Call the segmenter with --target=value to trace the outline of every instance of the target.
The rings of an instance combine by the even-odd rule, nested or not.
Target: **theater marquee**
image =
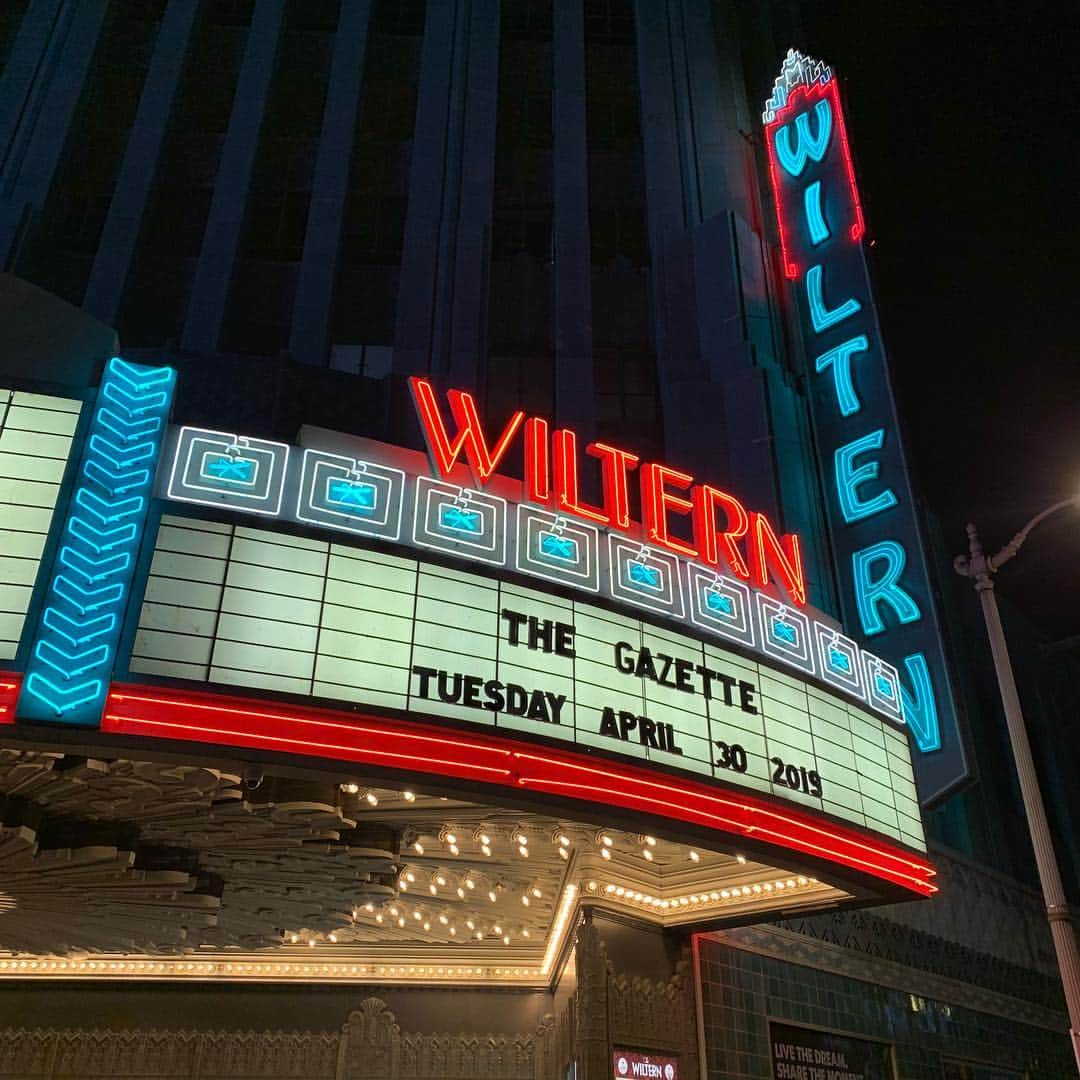
[[[0,450],[1,495],[27,529],[17,556],[0,560],[9,670],[0,674],[0,719],[14,735],[48,740],[49,725],[79,725],[89,746],[201,745],[200,753],[260,751],[286,763],[337,762],[396,784],[425,782],[495,802],[521,794],[538,813],[567,811],[580,821],[622,819],[677,844],[739,844],[765,866],[793,868],[741,881],[738,861],[728,854],[729,889],[706,858],[687,880],[713,881],[708,890],[683,894],[648,878],[648,859],[628,877],[603,878],[583,855],[578,879],[564,882],[556,921],[564,930],[579,895],[601,904],[646,905],[649,916],[673,925],[748,905],[831,904],[870,896],[926,896],[935,891],[925,849],[897,671],[807,602],[799,539],[715,485],[603,443],[579,447],[574,433],[516,413],[495,435],[485,430],[471,395],[409,381],[430,455],[356,436],[304,427],[293,445],[247,434],[166,423],[175,373],[113,360],[89,403],[8,392]],[[515,452],[525,464],[520,481],[500,474]],[[539,978],[554,965],[555,936],[545,946]]]

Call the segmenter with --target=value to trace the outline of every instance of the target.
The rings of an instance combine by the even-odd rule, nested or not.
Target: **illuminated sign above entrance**
[[[861,239],[864,225],[836,78],[828,67],[791,49],[763,114],[764,138],[775,203],[784,274],[790,281],[808,361],[810,396],[821,476],[826,479],[826,505],[846,627],[857,630],[900,671],[904,714],[919,751],[916,770],[924,802],[942,797],[966,778],[968,771],[911,488]]]
[[[310,428],[301,429],[302,448],[230,433],[186,427],[169,434],[161,494],[165,499],[211,506],[394,543],[467,560],[485,568],[514,571],[660,617],[754,652],[831,686],[897,724],[904,723],[898,673],[889,663],[861,648],[836,625],[808,607],[799,607],[776,586],[763,587],[646,541],[642,534],[603,525],[522,499],[528,485],[493,474],[497,454],[473,428],[463,427],[453,442],[460,454],[471,430],[475,456],[489,473],[483,488],[468,486],[472,477],[464,465],[455,461],[451,479],[430,476],[424,454],[362,438]],[[468,395],[455,395],[465,425],[476,413]]]
[[[905,731],[834,691],[726,647],[576,598],[571,599],[418,557],[260,528],[167,515],[162,519],[130,660],[130,673],[272,691],[418,718],[446,719],[510,735],[540,736],[586,751],[599,750],[810,808],[920,850],[924,844]]]

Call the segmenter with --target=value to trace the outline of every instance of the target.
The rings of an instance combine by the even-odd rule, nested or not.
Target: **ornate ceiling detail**
[[[738,853],[698,850],[661,838],[533,813],[363,784],[362,779],[265,775],[254,766],[238,773],[187,763],[94,759],[0,748],[0,977],[140,977],[544,984],[556,972],[579,906],[596,907],[672,927],[753,914],[817,910],[847,895],[826,883],[749,861]]]
[[[61,953],[100,949],[106,941],[113,949],[174,952],[216,923],[220,902],[186,867],[190,860],[182,852],[173,860],[157,858],[153,867],[140,866],[134,850],[102,842],[69,847],[41,848],[39,828],[49,828],[47,818],[40,827],[27,823],[17,800],[0,796],[0,877],[4,882],[4,892],[0,894],[0,939],[7,948],[30,952]]]

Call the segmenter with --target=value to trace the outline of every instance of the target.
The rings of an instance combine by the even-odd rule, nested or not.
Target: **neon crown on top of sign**
[[[771,95],[766,102],[762,117],[763,123],[768,124],[774,121],[777,113],[786,105],[791,90],[798,86],[809,86],[816,83],[824,84],[832,78],[831,68],[823,62],[807,56],[794,48],[790,48],[783,62],[780,74],[775,81]]]

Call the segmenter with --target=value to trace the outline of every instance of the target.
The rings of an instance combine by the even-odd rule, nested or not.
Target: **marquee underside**
[[[255,789],[227,767],[159,760],[87,757],[54,751],[0,750],[0,943],[0,977],[363,981],[543,985],[553,979],[581,904],[595,905],[664,926],[702,924],[813,910],[852,900],[843,888],[715,846],[695,846],[609,827],[601,813],[589,821],[366,783],[360,772],[348,780],[278,775],[270,768]]]
[[[344,717],[267,701],[114,686],[102,730],[60,743],[47,729],[24,728],[0,755],[0,948],[0,978],[300,980],[543,986],[555,979],[582,907],[601,907],[654,925],[708,928],[910,896],[932,889],[930,867],[916,855],[811,815],[737,795],[730,800],[728,828],[693,820],[694,784],[678,780],[684,798],[648,815],[604,789],[599,774],[588,779],[594,790],[538,792],[527,785],[529,760],[552,779],[584,764],[622,779],[626,794],[635,791],[633,767],[600,758],[577,760],[563,750],[404,723],[414,737],[401,761],[386,761],[378,738],[357,739],[351,762],[319,757],[319,731],[342,733]],[[472,777],[461,765],[483,769],[516,753],[505,784]],[[766,839],[769,822],[787,822],[787,842],[813,836],[805,851]],[[307,753],[287,747],[287,723],[306,728]],[[242,753],[244,727],[252,735],[274,732],[265,746]],[[401,747],[383,720],[385,745]],[[639,782],[665,782],[658,773]]]

